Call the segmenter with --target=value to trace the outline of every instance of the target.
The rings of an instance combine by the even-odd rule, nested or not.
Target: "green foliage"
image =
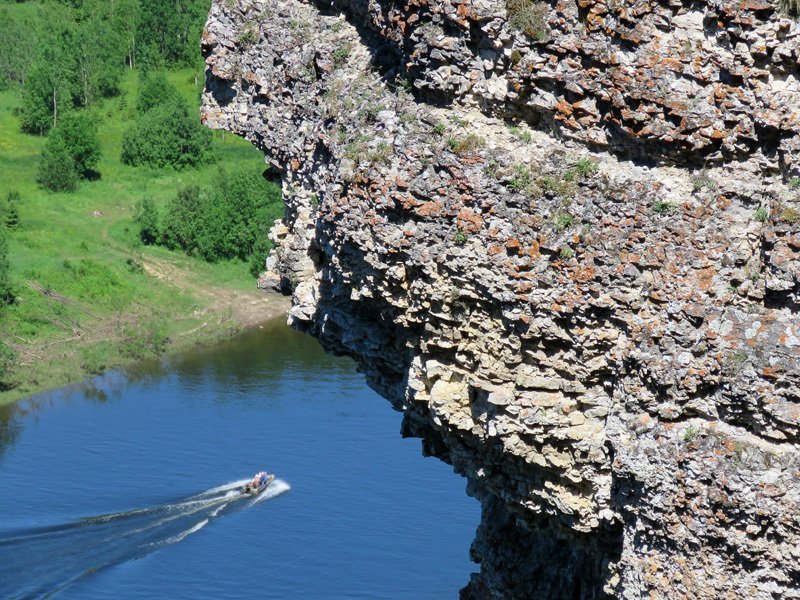
[[[795,177],[790,180],[789,181],[789,187],[792,189],[800,189],[800,177]]]
[[[514,191],[523,191],[529,188],[532,184],[532,175],[529,168],[520,163],[514,166],[514,173],[509,183],[509,187]]]
[[[47,189],[58,192],[73,191],[77,188],[78,179],[91,177],[100,159],[100,146],[95,122],[86,114],[75,112],[64,117],[61,124],[51,131],[39,164],[38,182]]]
[[[268,228],[275,219],[283,216],[283,206],[276,188],[272,186],[259,174],[241,171],[231,175],[221,170],[215,186],[211,189],[204,190],[196,186],[185,188],[168,204],[159,241],[168,248],[177,249],[211,262],[231,259],[250,260],[251,271],[260,268],[269,248]]]
[[[673,203],[668,201],[662,200],[656,200],[653,205],[653,211],[660,214],[673,212],[677,210],[677,206]]]
[[[175,98],[168,102],[155,106],[139,117],[132,127],[123,134],[121,159],[123,163],[135,166],[148,166],[158,168],[170,167],[179,168],[194,167],[211,162],[214,158],[211,142],[211,132],[203,127],[195,116],[191,116],[182,98]]]
[[[693,191],[698,192],[704,189],[711,191],[716,191],[718,188],[717,183],[712,179],[710,177],[704,169],[697,175],[693,177],[692,181]]]
[[[70,192],[76,190],[79,178],[75,163],[67,147],[63,137],[59,135],[51,135],[48,140],[39,162],[37,177],[37,182],[46,189],[56,192]]]
[[[35,55],[36,43],[36,37],[35,22],[13,15],[7,8],[3,7],[0,11],[0,89],[4,89],[12,85],[18,85],[23,83]]]
[[[147,245],[153,245],[158,241],[159,235],[159,218],[155,203],[151,197],[146,197],[141,200],[137,206],[134,221],[138,225],[139,231],[139,237],[142,242]]]
[[[446,124],[443,122],[438,122],[434,127],[434,132],[438,135],[443,135],[446,129]]]
[[[126,26],[120,19],[133,16],[125,12],[133,0],[119,0],[119,11],[110,3],[99,0],[87,0],[70,6],[58,3],[49,3],[42,8],[37,19],[41,24],[34,34],[35,43],[22,78],[21,126],[24,132],[42,135],[58,124],[61,116],[76,107],[89,107],[101,98],[114,96],[119,92],[126,53],[123,32]]]
[[[456,139],[452,137],[447,139],[447,144],[452,152],[460,156],[465,156],[474,153],[485,145],[485,139],[474,134],[470,134],[465,137]]]
[[[146,74],[141,81],[136,107],[137,112],[141,115],[156,107],[170,104],[181,103],[182,99],[180,94],[176,87],[170,83],[166,76],[162,73],[155,74]]]
[[[559,251],[559,257],[564,260],[568,260],[574,256],[574,250],[568,246],[562,246]]]
[[[8,191],[8,194],[6,200],[4,224],[5,222],[6,229],[11,230],[19,229],[20,225],[20,219],[18,207],[21,197],[19,191],[15,190]]]
[[[583,178],[587,178],[598,172],[599,168],[596,162],[588,157],[581,157],[573,164],[579,176]]]
[[[332,58],[335,66],[338,67],[343,65],[350,54],[352,48],[351,44],[347,43],[333,51]]]
[[[101,156],[100,145],[97,132],[97,123],[89,115],[82,111],[76,111],[66,114],[60,124],[50,133],[50,137],[60,137],[73,161],[77,175],[82,178],[87,178],[92,175],[100,160]]]
[[[188,66],[196,63],[199,54],[200,38],[204,23],[210,7],[210,0],[140,0],[137,30],[137,56],[140,63],[146,63],[157,66],[161,65]]]
[[[562,230],[567,228],[573,225],[574,221],[574,216],[567,212],[562,212],[557,214],[554,218],[553,223],[554,227],[558,230]]]
[[[453,235],[453,241],[458,245],[462,245],[466,242],[468,238],[467,233],[459,229]]]
[[[544,40],[547,36],[548,31],[547,26],[547,19],[549,12],[549,7],[546,3],[533,0],[506,0],[506,8],[508,15],[510,25],[515,29],[524,32],[528,37],[539,41]]]
[[[768,218],[768,213],[765,207],[759,207],[754,214],[754,219],[760,222],[766,222]]]
[[[6,345],[0,339],[0,391],[8,390],[12,387],[11,378],[12,373],[17,361],[17,356],[13,349]]]
[[[239,41],[240,45],[244,48],[248,48],[252,46],[257,42],[259,37],[256,29],[253,25],[249,25],[251,26],[246,27],[239,37]]]
[[[41,135],[46,134],[50,128],[56,126],[62,113],[71,109],[76,105],[77,77],[78,70],[74,55],[72,52],[74,31],[70,22],[59,10],[55,15],[51,15],[44,23],[43,32],[39,40],[37,56],[29,72],[22,89],[21,126],[24,132]]]
[[[0,306],[11,304],[15,298],[12,286],[10,280],[10,264],[8,256],[8,246],[7,233],[4,227],[0,227]]]
[[[699,429],[695,426],[691,425],[684,431],[683,440],[688,444],[693,442],[699,433]]]

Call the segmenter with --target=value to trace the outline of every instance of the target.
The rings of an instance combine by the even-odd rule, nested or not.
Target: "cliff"
[[[471,555],[481,566],[461,594],[468,598],[800,598],[800,30],[791,0],[778,7],[769,0],[630,0],[559,0],[545,4],[526,0],[336,0],[319,4],[292,0],[219,0],[213,4],[202,43],[208,66],[203,116],[207,125],[236,132],[256,144],[281,176],[287,217],[271,229],[276,245],[260,283],[292,293],[291,324],[316,336],[328,350],[354,357],[371,385],[403,413],[403,434],[422,438],[425,452],[450,462],[484,509]]]

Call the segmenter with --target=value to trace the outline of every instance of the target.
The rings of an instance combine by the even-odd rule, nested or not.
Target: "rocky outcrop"
[[[317,336],[326,349],[355,357],[370,384],[404,413],[403,434],[421,437],[426,452],[453,464],[484,509],[471,554],[482,567],[461,593],[466,598],[727,598],[800,598],[800,26],[766,1],[569,2],[409,0],[339,0],[317,4],[291,0],[222,0],[213,4],[202,43],[208,67],[203,117],[208,126],[232,130],[255,143],[281,176],[287,211],[271,232],[276,244],[261,282],[293,294],[292,324]]]

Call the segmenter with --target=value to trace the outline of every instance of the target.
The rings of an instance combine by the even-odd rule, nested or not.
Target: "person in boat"
[[[265,471],[257,473],[248,485],[249,490],[255,490],[266,483],[267,483],[269,476]]]

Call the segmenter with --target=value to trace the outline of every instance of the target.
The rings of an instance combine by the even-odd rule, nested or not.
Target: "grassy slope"
[[[39,189],[35,182],[38,157],[46,139],[22,134],[11,109],[19,102],[16,91],[0,92],[0,200],[12,189],[20,191],[22,198],[19,208],[22,228],[9,234],[12,277],[20,301],[0,315],[0,339],[14,347],[21,359],[15,377],[18,385],[10,391],[0,392],[0,403],[13,400],[38,390],[70,383],[90,374],[163,351],[165,335],[181,345],[199,337],[185,334],[201,326],[202,312],[213,300],[203,293],[206,288],[253,289],[254,283],[244,262],[210,264],[160,248],[140,247],[130,222],[136,202],[149,195],[161,206],[182,186],[190,184],[211,184],[220,166],[263,170],[263,156],[243,140],[215,132],[214,143],[221,161],[198,170],[158,171],[126,166],[119,161],[122,134],[132,121],[136,96],[137,74],[128,71],[124,83],[124,93],[97,108],[103,156],[99,169],[101,180],[83,183],[74,194],[53,194]],[[189,69],[168,74],[195,107],[199,105],[199,90]],[[217,315],[217,326],[203,327],[201,336],[220,336],[224,315]],[[129,260],[146,269],[131,268]],[[41,293],[42,287],[56,294]]]

